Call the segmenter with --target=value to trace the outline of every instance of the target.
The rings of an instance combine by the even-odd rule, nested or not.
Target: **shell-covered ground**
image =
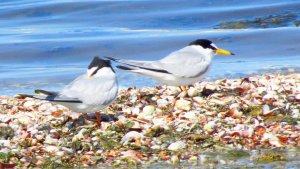
[[[193,86],[179,88],[162,86],[138,89],[132,88],[121,90],[118,97],[114,103],[102,112],[101,117],[103,121],[100,128],[92,121],[81,114],[72,112],[63,106],[52,104],[46,101],[42,101],[29,98],[16,98],[5,96],[0,97],[0,167],[48,167],[52,168],[82,166],[146,166],[150,164],[158,164],[162,165],[169,164],[187,164],[195,166],[207,165],[213,167],[222,164],[236,164],[236,158],[251,157],[247,164],[254,164],[292,160],[300,155],[300,74],[291,74],[289,75],[268,75],[252,77],[241,79],[225,79],[212,82],[204,82],[198,83]],[[216,156],[222,154],[226,154],[226,160]],[[288,151],[288,154],[276,153],[284,150]],[[219,151],[217,155],[208,155]]]

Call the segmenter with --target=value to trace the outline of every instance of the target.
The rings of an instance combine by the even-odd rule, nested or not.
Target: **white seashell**
[[[173,155],[170,160],[171,163],[173,164],[177,164],[181,161],[180,160],[177,155]]]
[[[270,144],[275,146],[277,147],[281,147],[283,146],[280,142],[279,138],[275,135],[272,133],[264,133],[263,138],[262,136],[262,141],[268,140]]]
[[[121,144],[122,143],[125,145],[127,145],[130,141],[142,138],[143,136],[144,135],[136,131],[131,131],[127,133],[126,133],[121,140]]]
[[[17,118],[19,119],[17,119],[19,123],[27,126],[28,125],[32,122],[32,118],[28,117],[30,116],[24,115],[19,117]]]
[[[185,91],[181,91],[183,92],[179,93],[177,97],[180,98],[184,98],[187,94],[187,92]]]
[[[74,152],[72,148],[62,147],[62,150],[67,153],[71,154],[75,153]]]
[[[188,119],[196,119],[197,118],[196,113],[195,111],[191,111],[187,112],[182,116]]]
[[[209,132],[209,133],[213,131],[215,129],[216,123],[213,121],[212,121],[208,122],[208,123],[204,125],[203,130]]]
[[[181,100],[177,100],[175,104],[175,107],[178,109],[189,111],[191,108],[191,102],[183,99],[179,99]]]
[[[152,119],[152,121],[155,127],[156,126],[162,126],[166,125],[167,122],[166,122],[165,118],[156,118]]]
[[[155,145],[151,146],[151,149],[158,150],[162,149],[161,148],[161,146],[159,145]]]
[[[236,109],[240,108],[240,107],[239,103],[234,103],[230,105],[229,108],[231,109],[236,108]]]
[[[58,139],[55,139],[53,138],[49,135],[47,135],[44,142],[46,144],[57,145],[58,143]]]
[[[147,106],[146,105],[143,109],[142,113],[148,114],[151,115],[154,113],[155,109],[155,107],[151,105]]]
[[[209,102],[213,104],[222,105],[226,105],[226,102],[216,99],[214,99],[214,98],[209,101]]]
[[[77,134],[72,138],[72,142],[75,142],[76,141],[84,138],[84,132],[88,130],[84,128],[82,129],[77,133],[79,134]]]
[[[243,114],[243,112],[238,110],[239,109],[233,109],[232,116],[234,118],[240,118]]]
[[[22,105],[26,108],[30,108],[36,104],[34,100],[28,100],[30,101],[27,101]]]
[[[218,89],[217,88],[217,86],[215,85],[210,84],[206,84],[205,87],[205,89],[214,90]]]
[[[300,116],[300,114],[299,109],[293,109],[291,113],[292,114],[292,118],[299,118]]]
[[[167,100],[163,99],[158,99],[157,102],[157,106],[160,107],[166,107],[169,103]]]
[[[187,94],[188,92],[188,96],[193,97],[198,95],[199,93],[199,92],[196,88],[192,87],[189,88]]]
[[[11,140],[0,140],[0,147],[10,147],[11,146],[10,141]]]
[[[168,95],[173,95],[178,93],[178,88],[174,86],[168,86],[166,92]]]
[[[138,118],[145,119],[149,119],[150,121],[153,117],[153,115],[155,111],[155,107],[151,105],[147,105],[149,106],[145,106],[142,111],[143,112],[139,113]]]
[[[182,141],[179,141],[175,142],[171,144],[168,146],[168,150],[175,151],[181,150],[186,148],[186,143]]]
[[[258,94],[262,94],[262,93],[267,91],[266,87],[257,87],[256,90]]]
[[[122,111],[124,114],[131,114],[131,111],[132,109],[128,107],[127,108],[123,108]]]
[[[199,104],[204,104],[205,103],[205,99],[204,101],[203,97],[196,96],[198,97],[193,97],[193,100],[197,102]]]
[[[263,109],[262,113],[263,115],[267,115],[273,112],[271,110],[270,112],[270,107],[267,105],[263,105]]]
[[[132,110],[132,115],[138,115],[140,112],[140,108],[138,107],[134,107]]]
[[[56,146],[51,145],[46,145],[45,148],[46,153],[47,152],[51,152],[49,153],[53,152],[56,152],[60,149]]]
[[[300,94],[298,94],[294,97],[298,100],[300,100]]]
[[[64,151],[59,151],[55,153],[57,154],[56,155],[61,157],[62,156],[65,154]]]

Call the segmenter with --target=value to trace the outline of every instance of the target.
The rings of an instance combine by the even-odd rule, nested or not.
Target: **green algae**
[[[69,163],[59,162],[50,158],[47,158],[44,163],[42,167],[44,169],[65,169],[72,168],[75,166],[73,166]]]
[[[247,108],[242,110],[244,114],[250,116],[254,117],[262,115],[262,106],[258,105],[259,106],[250,106]]]
[[[7,163],[9,162],[9,160],[12,156],[12,154],[10,153],[6,153],[0,152],[0,162]]]
[[[4,126],[6,127],[0,127],[0,140],[2,138],[6,140],[8,139],[12,139],[10,138],[14,137],[15,133],[13,129],[11,127],[7,126],[8,127]]]
[[[268,153],[264,153],[258,156],[254,161],[258,163],[268,163],[278,161],[287,161],[287,159],[284,155],[274,152],[266,152]]]
[[[255,28],[274,28],[279,27],[288,26],[291,24],[295,24],[293,25],[298,26],[300,25],[300,21],[296,20],[298,16],[296,13],[285,13],[283,14],[271,15],[262,17],[258,17],[253,19],[246,20],[232,21],[224,21],[220,23],[216,26],[216,28],[221,29],[236,29]]]
[[[245,158],[250,156],[249,152],[241,150],[231,150],[227,151],[225,155],[227,158],[232,160],[241,158]]]

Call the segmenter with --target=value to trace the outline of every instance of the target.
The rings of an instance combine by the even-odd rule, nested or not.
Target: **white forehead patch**
[[[87,75],[90,76],[94,73],[93,72],[97,69],[97,67],[93,67],[87,70]]]
[[[213,43],[211,43],[211,46],[217,49],[219,48]]]

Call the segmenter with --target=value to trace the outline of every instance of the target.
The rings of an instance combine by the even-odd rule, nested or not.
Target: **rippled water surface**
[[[1,0],[0,5],[0,82],[1,94],[13,95],[20,92],[31,92],[36,88],[55,90],[61,89],[65,85],[81,73],[85,73],[85,69],[93,56],[114,56],[127,59],[150,60],[159,59],[174,51],[183,47],[193,40],[200,38],[207,38],[212,40],[220,47],[232,51],[237,54],[232,57],[217,56],[214,60],[213,66],[207,79],[247,76],[252,73],[270,70],[300,70],[300,31],[299,27],[300,21],[300,0],[255,0],[251,1],[229,0],[192,0],[188,1],[170,0],[161,1],[157,0],[97,0],[80,1],[76,0],[51,0],[47,1],[31,0]],[[135,86],[139,87],[159,84],[149,78],[118,71],[119,81],[122,87]]]

